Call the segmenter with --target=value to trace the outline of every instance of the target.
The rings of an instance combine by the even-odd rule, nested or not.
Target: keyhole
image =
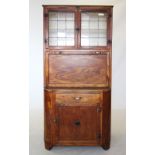
[[[78,120],[73,123],[77,126],[80,126],[80,121]]]

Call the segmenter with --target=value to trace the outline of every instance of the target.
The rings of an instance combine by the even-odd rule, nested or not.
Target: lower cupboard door
[[[98,145],[100,144],[101,136],[100,132],[101,114],[102,113],[98,112],[97,106],[57,106],[56,109],[58,118],[57,119],[57,145]]]

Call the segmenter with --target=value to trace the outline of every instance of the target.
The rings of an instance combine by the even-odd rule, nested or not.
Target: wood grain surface
[[[64,87],[62,86],[71,87],[95,87],[93,86],[102,87],[107,87],[109,83],[109,74],[108,65],[107,61],[108,57],[107,55],[61,55],[54,55],[50,54],[49,53],[47,66],[48,70],[47,72],[48,86],[59,87]]]

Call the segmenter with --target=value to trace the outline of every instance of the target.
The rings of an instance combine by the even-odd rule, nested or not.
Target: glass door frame
[[[48,6],[50,7],[46,6],[48,7],[44,8],[44,48],[53,49],[73,49],[77,48],[77,30],[76,32],[77,24],[77,11],[76,7],[72,6]],[[74,13],[74,46],[50,46],[49,43],[49,12],[64,12],[68,13],[66,12],[70,13],[68,12]]]
[[[79,43],[78,47],[81,49],[104,49],[111,48],[112,44],[112,29],[111,31],[112,27],[112,6],[91,6],[93,7],[89,6],[90,7],[85,6],[81,6],[79,10],[80,20],[80,31],[78,39],[79,39],[78,43]],[[85,12],[100,13],[106,13],[107,15],[107,45],[105,46],[81,46],[81,26],[82,22],[81,18],[81,14]]]

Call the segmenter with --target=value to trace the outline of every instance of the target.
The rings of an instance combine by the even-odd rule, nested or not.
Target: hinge
[[[97,108],[97,112],[101,112],[102,110],[102,108],[98,106]]]
[[[109,18],[113,17],[111,16],[113,15],[109,14]]]
[[[108,40],[107,43],[110,44],[112,43],[112,40]]]
[[[96,134],[96,139],[100,139],[101,138],[101,134],[99,133]]]
[[[46,13],[45,12],[44,17],[48,17],[48,13]]]
[[[47,39],[44,39],[44,43],[46,44],[47,43]]]

